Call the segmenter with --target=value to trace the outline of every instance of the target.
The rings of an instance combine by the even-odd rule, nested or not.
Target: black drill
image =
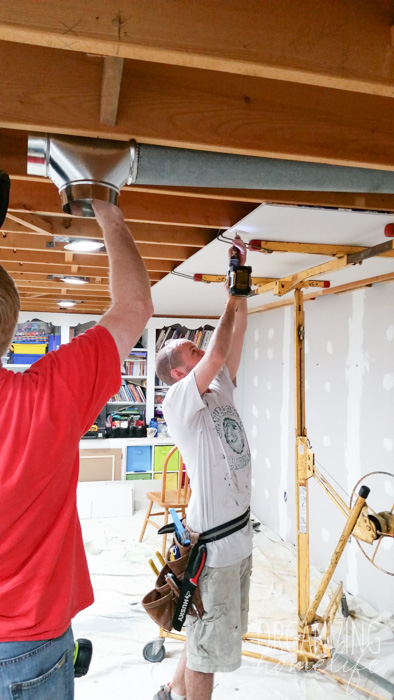
[[[232,247],[230,261],[227,276],[229,294],[235,296],[246,297],[251,294],[251,286],[252,282],[251,277],[252,270],[251,266],[240,266],[240,253],[236,246]]]

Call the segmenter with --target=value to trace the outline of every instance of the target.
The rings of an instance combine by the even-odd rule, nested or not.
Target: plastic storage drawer
[[[151,470],[151,447],[146,445],[144,446],[127,446],[126,473],[134,472],[147,472]]]
[[[154,445],[154,471],[162,472],[163,470],[164,462],[169,452],[173,449],[174,445]],[[167,471],[178,471],[178,452],[175,452],[171,457],[167,466]]]
[[[10,346],[14,354],[22,354],[26,355],[30,354],[41,355],[46,353],[47,347],[47,343],[14,343]]]
[[[176,472],[167,472],[166,481],[166,489],[176,490],[178,486],[178,473]],[[158,472],[156,472],[153,477],[156,480],[162,480],[163,478],[163,474]]]
[[[35,354],[14,354],[12,357],[13,364],[24,364],[29,365],[40,359],[40,358],[44,356],[45,355]]]

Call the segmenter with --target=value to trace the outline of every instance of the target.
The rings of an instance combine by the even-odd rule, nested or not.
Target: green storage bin
[[[154,471],[163,471],[164,462],[169,452],[173,449],[174,445],[154,445]],[[177,450],[172,456],[167,466],[167,471],[178,471],[178,464],[179,454]]]
[[[141,472],[137,472],[135,473],[127,473],[126,476],[126,480],[151,480],[151,478],[152,478],[150,473]]]

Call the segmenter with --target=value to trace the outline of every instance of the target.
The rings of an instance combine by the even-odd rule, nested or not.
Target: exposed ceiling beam
[[[72,295],[76,293],[75,286],[68,285],[60,280],[46,281],[42,281],[34,283],[30,281],[18,281],[18,288],[23,289],[27,292],[30,291],[33,293],[44,290],[50,292],[59,293],[59,289],[64,290],[68,295]],[[78,287],[78,296],[82,295],[90,296],[95,295],[109,298],[109,290],[108,283],[96,284],[92,282],[83,287]]]
[[[127,140],[133,136],[138,142],[205,150],[386,169],[394,169],[394,128],[391,98],[312,86],[210,71],[194,70],[192,76],[189,68],[129,61],[124,65],[121,97],[116,126],[108,127],[100,124],[101,59],[47,48],[0,42],[0,64],[6,79],[0,105],[0,127]],[[83,85],[84,99],[79,99]]]
[[[36,313],[37,311],[53,313],[90,314],[102,315],[107,309],[109,305],[103,305],[97,302],[92,301],[82,303],[70,308],[60,308],[55,301],[43,299],[31,299],[29,300],[21,299],[21,311]]]
[[[40,252],[11,249],[5,249],[0,247],[0,265],[4,262],[12,262],[21,264],[25,263],[29,263],[39,264],[40,266],[45,265],[45,270],[47,270],[47,266],[51,265],[64,267],[65,261],[55,252]],[[78,274],[82,275],[81,268],[88,270],[91,268],[97,270],[101,270],[101,275],[109,267],[105,255],[100,259],[100,255],[82,255],[74,256],[73,264],[78,265]],[[146,267],[148,271],[161,272],[170,272],[173,266],[172,262],[166,260],[146,259]],[[177,266],[179,261],[174,261]]]
[[[120,204],[126,220],[140,222],[169,224],[207,228],[228,228],[252,211],[258,205],[254,203],[234,202],[229,203],[221,200],[212,199],[205,201],[203,206],[197,197],[178,198],[174,195],[153,194],[131,190],[123,190],[120,196]],[[61,208],[60,198],[56,188],[52,183],[14,181],[11,186],[9,211],[13,213],[30,211],[44,216],[49,215],[58,215],[64,217],[64,213]]]
[[[186,246],[192,248],[202,248],[216,238],[217,232],[207,229],[176,226],[169,226],[157,224],[129,223],[129,228],[136,243],[161,244],[168,246]],[[46,221],[53,235],[74,238],[91,238],[97,240],[103,240],[103,234],[96,221],[88,218],[83,219],[70,216],[63,219],[59,217],[47,217]],[[7,217],[1,229],[0,233],[26,233],[26,227],[15,223]],[[48,238],[48,234],[44,234]]]
[[[180,3],[171,3],[155,0],[145,3],[140,0],[94,0],[81,4],[79,0],[70,0],[66,3],[54,3],[48,0],[33,3],[29,0],[2,0],[0,7],[0,38],[10,41],[35,44],[62,49],[185,66],[298,82],[383,95],[393,96],[393,64],[386,58],[391,51],[390,30],[393,20],[393,10],[391,0],[346,0],[320,0],[317,12],[315,0],[304,0],[300,3],[289,0],[240,1],[216,0],[190,0]]]
[[[39,251],[45,251],[50,250],[56,253],[67,255],[70,252],[64,249],[64,243],[54,243],[53,238],[50,238],[29,233],[10,233],[0,236],[0,248],[4,249],[6,248],[22,250]],[[200,249],[184,246],[168,246],[164,244],[166,243],[153,245],[142,243],[137,243],[140,254],[145,260],[150,259],[173,260],[183,261],[195,253]],[[101,257],[105,256],[106,267],[108,265],[107,254],[98,252],[95,254]],[[72,262],[76,259],[73,252],[73,256],[68,262]]]
[[[45,273],[41,271],[43,268],[42,264],[30,263],[21,263],[9,261],[3,261],[2,264],[5,268],[12,276],[15,282],[19,280],[29,280],[33,282],[46,281],[48,274],[78,274],[82,276],[90,276],[94,281],[99,280],[109,283],[109,270],[79,267],[75,271],[71,266],[63,265],[57,265],[45,264]],[[156,272],[150,271],[149,275],[151,283],[158,281],[168,274],[167,272]]]
[[[52,224],[46,221],[41,217],[34,214],[24,214],[16,215],[9,212],[7,216],[8,219],[20,225],[24,230],[29,229],[37,233],[47,235],[53,233],[53,228]]]

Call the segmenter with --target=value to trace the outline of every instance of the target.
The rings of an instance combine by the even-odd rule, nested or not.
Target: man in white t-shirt
[[[187,512],[187,525],[199,534],[246,514],[250,504],[251,484],[250,451],[242,422],[233,403],[234,382],[240,362],[247,318],[246,299],[228,295],[226,306],[205,353],[189,340],[181,339],[168,344],[157,354],[156,371],[161,380],[171,385],[163,405],[163,412],[171,434],[185,462],[190,479],[192,492]],[[246,633],[251,568],[252,530],[248,517],[246,525],[235,533],[207,545],[207,561],[199,580],[199,588],[205,613],[201,618],[188,616],[186,626],[187,644],[172,682],[159,690],[153,700],[207,700],[211,698],[214,673],[236,670],[241,664],[242,634]],[[246,252],[241,239],[237,236],[233,243],[239,251],[240,265],[245,264]]]

